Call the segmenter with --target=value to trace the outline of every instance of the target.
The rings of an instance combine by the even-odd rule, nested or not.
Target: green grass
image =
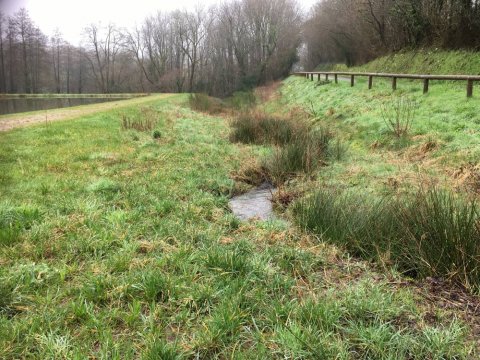
[[[461,198],[476,197],[480,188],[480,173],[478,165],[480,146],[478,135],[480,131],[479,98],[466,99],[462,85],[435,81],[427,95],[423,94],[420,82],[400,81],[397,91],[392,91],[389,81],[376,79],[373,90],[368,90],[366,79],[360,79],[354,87],[341,79],[338,84],[311,81],[301,77],[291,77],[284,81],[279,98],[265,105],[267,111],[276,112],[308,111],[313,129],[329,128],[340,142],[340,161],[331,162],[313,172],[308,182],[293,184],[286,192],[303,193],[310,199],[300,205],[298,222],[326,240],[345,246],[351,254],[379,260],[383,264],[399,264],[411,274],[450,276],[476,292],[480,282],[475,269],[478,265],[477,249],[478,231],[476,224],[479,215],[475,205],[461,205]],[[410,197],[427,192],[431,188],[440,189],[437,196],[419,198],[419,203],[411,203]],[[393,202],[393,210],[384,205],[388,201]],[[367,65],[361,69],[371,71]]]
[[[327,184],[358,188],[363,191],[381,193],[385,192],[409,190],[412,185],[422,182],[422,177],[434,178],[436,182],[448,185],[458,185],[453,174],[475,165],[480,155],[480,114],[478,110],[480,103],[480,95],[466,100],[463,87],[454,84],[434,83],[428,95],[422,95],[422,84],[408,81],[399,82],[397,92],[392,92],[389,82],[378,80],[375,84],[373,90],[368,90],[366,80],[360,80],[353,89],[348,82],[341,81],[337,84],[317,86],[312,82],[300,77],[291,77],[286,80],[280,90],[282,95],[281,99],[266,106],[271,111],[296,107],[310,109],[312,105],[317,118],[313,121],[319,126],[327,127],[333,131],[335,138],[341,140],[348,148],[345,160],[322,170],[319,175]],[[407,96],[416,101],[418,107],[411,123],[408,137],[399,139],[392,135],[382,116],[382,107],[403,96]],[[389,185],[395,183],[395,188]]]
[[[154,128],[163,135],[155,140],[150,132],[122,129],[122,114],[135,118],[143,116],[137,106],[88,115],[78,119],[0,133],[0,357],[7,359],[25,358],[174,359],[256,358],[337,359],[460,359],[474,357],[468,326],[438,309],[438,321],[431,322],[416,295],[407,288],[399,289],[390,282],[398,275],[374,272],[367,264],[352,259],[329,246],[319,247],[315,241],[280,221],[240,224],[227,210],[228,197],[236,187],[229,175],[245,161],[268,151],[262,146],[240,146],[229,141],[229,123],[224,119],[196,113],[189,109],[187,94],[151,101],[150,106],[159,116]],[[284,87],[304,86],[298,79],[289,79]]]
[[[443,75],[447,74],[476,75],[480,75],[480,54],[477,52],[461,50],[455,51],[449,51],[433,49],[413,50],[409,50],[391,54],[377,59],[361,66],[348,68],[343,65],[334,66],[335,70],[363,71],[368,72],[403,73],[422,74],[438,74]]]

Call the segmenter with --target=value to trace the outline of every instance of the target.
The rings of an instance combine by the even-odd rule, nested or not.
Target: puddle
[[[262,220],[274,219],[272,201],[271,203],[272,195],[276,190],[271,184],[265,182],[260,186],[244,194],[232,198],[229,202],[229,206],[236,217],[243,221],[249,220],[255,218]]]

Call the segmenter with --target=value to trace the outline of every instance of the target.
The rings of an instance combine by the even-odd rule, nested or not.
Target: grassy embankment
[[[226,209],[228,198],[239,187],[229,176],[251,158],[273,154],[266,145],[239,145],[229,142],[229,125],[224,119],[194,112],[187,108],[185,95],[153,100],[145,112],[135,106],[88,115],[76,120],[46,124],[0,133],[0,358],[134,358],[157,359],[199,358],[304,358],[367,359],[406,358],[458,359],[472,357],[471,329],[448,310],[424,303],[425,298],[393,272],[380,272],[336,249],[279,221],[240,224]],[[289,79],[282,88],[283,97],[268,104],[270,108],[313,100],[319,113],[329,112],[328,120],[349,147],[346,159],[319,170],[317,180],[310,179],[305,188],[322,184],[367,189],[374,194],[388,189],[384,179],[400,174],[400,167],[388,160],[402,157],[395,152],[368,148],[382,127],[380,121],[370,121],[364,96],[372,101],[390,94],[367,93],[344,86],[315,88],[303,79]],[[455,145],[458,153],[470,147],[454,137],[440,144],[438,157]],[[146,132],[122,128],[122,124],[130,125],[139,120]],[[467,132],[461,132],[464,141],[474,141]],[[152,114],[157,114],[152,128]]]
[[[480,150],[479,132],[480,128],[479,98],[466,99],[460,85],[449,83],[435,83],[427,96],[422,94],[421,84],[407,81],[399,83],[398,91],[392,92],[388,81],[376,81],[373,91],[366,90],[366,81],[361,81],[352,89],[348,83],[318,85],[303,78],[289,78],[281,89],[282,95],[276,104],[272,103],[269,108],[299,106],[312,114],[315,126],[326,127],[336,135],[348,149],[342,161],[333,162],[316,173],[316,180],[303,181],[293,187],[295,192],[308,192],[313,188],[323,188],[320,193],[297,205],[295,214],[300,224],[333,241],[344,245],[354,254],[376,259],[383,263],[399,266],[410,274],[435,275],[445,277],[452,276],[475,291],[480,283],[478,268],[480,252],[480,236],[477,224],[478,206],[475,199],[480,187],[480,171],[478,165]],[[386,122],[383,114],[398,105],[398,99],[409,99],[416,104],[410,129],[400,136],[396,136]]]
[[[293,184],[286,183],[285,192],[308,194],[292,208],[292,214],[298,223],[326,240],[344,246],[350,253],[378,261],[384,265],[394,266],[412,276],[421,277],[430,275],[451,278],[477,293],[479,286],[480,231],[478,224],[479,209],[477,197],[480,187],[479,147],[480,116],[478,95],[472,99],[465,99],[462,83],[434,82],[428,95],[422,95],[422,85],[414,81],[400,81],[398,91],[392,91],[388,80],[376,79],[373,90],[366,90],[366,79],[359,80],[353,89],[346,81],[335,84],[311,81],[298,77],[285,80],[279,99],[267,105],[268,111],[307,112],[313,128],[328,129],[342,143],[341,148],[349,148],[341,161],[332,161],[315,173]],[[478,55],[468,52],[420,54],[405,53],[378,60],[354,71],[473,73],[479,73]],[[447,65],[439,67],[440,58]],[[312,194],[314,188],[323,189]]]
[[[343,65],[335,65],[329,67],[338,70],[373,72],[400,73],[427,74],[435,74],[439,75],[443,74],[474,75],[480,75],[480,53],[468,51],[446,51],[435,49],[425,49],[416,51],[406,51],[382,57],[362,66],[348,68]]]

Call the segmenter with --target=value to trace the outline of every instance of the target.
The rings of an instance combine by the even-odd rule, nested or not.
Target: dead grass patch
[[[256,159],[252,158],[246,160],[239,169],[231,173],[230,177],[235,181],[245,183],[254,186],[258,186],[265,182],[267,177],[265,171],[259,162]]]
[[[280,81],[275,81],[267,84],[263,86],[257,87],[255,90],[255,95],[263,102],[273,101],[278,99],[280,97],[278,91],[281,86],[282,86],[282,82]]]
[[[284,186],[280,186],[274,194],[272,198],[273,206],[278,209],[285,210],[292,202],[304,195],[304,191],[296,189],[288,188]]]
[[[480,194],[480,164],[469,163],[469,164],[464,165],[457,169],[451,174],[455,181],[456,187],[461,189],[465,189],[476,194]]]

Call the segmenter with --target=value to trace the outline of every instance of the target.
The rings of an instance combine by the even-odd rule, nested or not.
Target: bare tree
[[[86,58],[90,65],[98,86],[102,93],[108,93],[115,89],[118,74],[116,71],[116,65],[117,57],[122,47],[122,36],[120,31],[112,23],[102,29],[94,23],[85,29],[87,51],[85,52]]]
[[[28,51],[29,41],[32,34],[32,30],[33,26],[30,18],[26,10],[23,8],[16,13],[14,15],[12,19],[12,25],[15,29],[13,34],[18,35],[21,49],[21,54],[22,66],[24,82],[24,91],[28,93],[32,92],[32,88],[31,67],[29,62]]]
[[[60,57],[61,48],[63,44],[62,36],[58,29],[57,29],[51,39],[51,44],[50,46],[52,55],[53,77],[54,75],[55,88],[57,93],[61,93],[61,83],[60,70],[61,66]]]
[[[6,85],[6,74],[5,67],[4,46],[4,16],[2,12],[0,12],[0,73],[1,79],[0,86],[0,92],[5,93],[7,88]]]

